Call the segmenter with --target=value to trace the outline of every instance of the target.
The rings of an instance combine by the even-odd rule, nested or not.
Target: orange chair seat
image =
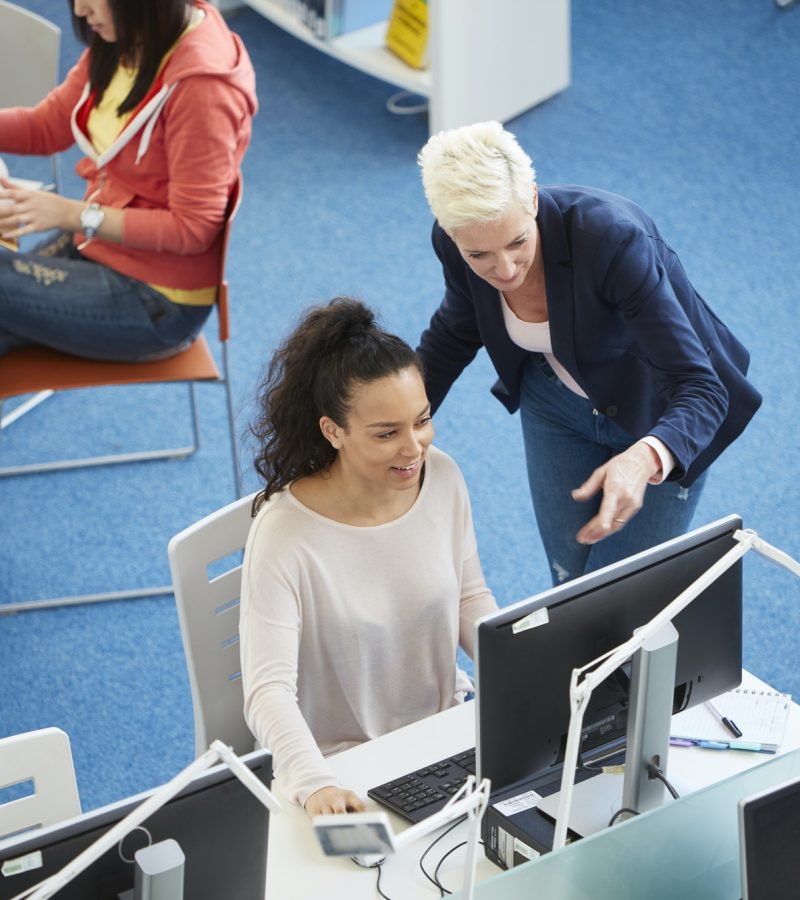
[[[124,363],[93,360],[78,357],[41,346],[36,346],[15,350],[0,357],[0,399],[47,390],[62,390],[98,386],[205,380],[218,381],[221,377],[205,337],[201,335],[184,351],[166,359],[146,362]]]

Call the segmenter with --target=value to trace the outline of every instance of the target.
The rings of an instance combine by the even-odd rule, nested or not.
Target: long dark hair
[[[255,497],[253,508],[254,514],[262,503],[293,480],[328,468],[336,457],[336,451],[322,434],[318,421],[327,415],[341,427],[346,426],[354,389],[412,367],[422,374],[421,360],[405,341],[380,329],[373,312],[360,301],[338,296],[328,304],[311,308],[304,313],[297,327],[279,347],[272,358],[258,397],[260,414],[249,430],[259,444],[254,465],[265,486]]]
[[[138,70],[131,91],[118,108],[118,115],[133,110],[146,94],[153,82],[163,57],[177,39],[187,24],[187,10],[190,5],[189,0],[108,0],[116,34],[116,41],[109,44],[91,29],[84,18],[75,15],[73,0],[69,0],[75,36],[90,49],[89,77],[91,87],[96,93],[96,103],[99,103],[114,73],[121,62]]]

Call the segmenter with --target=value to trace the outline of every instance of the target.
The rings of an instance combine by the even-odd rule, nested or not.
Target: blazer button
[[[618,407],[612,404],[605,409],[606,416],[613,418],[618,414]]]

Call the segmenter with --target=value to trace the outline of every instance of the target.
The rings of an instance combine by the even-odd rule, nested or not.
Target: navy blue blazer
[[[576,186],[539,187],[538,217],[553,354],[582,388],[597,410],[609,416],[636,439],[649,434],[661,439],[676,460],[670,478],[689,486],[743,430],[761,404],[761,394],[745,379],[750,355],[692,286],[674,250],[667,244],[648,215],[631,200],[604,191]],[[445,281],[445,296],[421,337],[418,350],[425,367],[428,396],[435,411],[460,373],[484,345],[499,376],[492,391],[511,413],[519,407],[521,374],[529,353],[512,342],[505,327],[498,291],[472,271],[438,222],[432,232],[433,247],[442,264]]]

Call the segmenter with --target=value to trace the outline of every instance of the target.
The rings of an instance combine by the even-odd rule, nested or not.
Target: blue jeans
[[[520,409],[529,482],[536,520],[555,584],[580,576],[684,533],[688,530],[705,481],[705,472],[687,489],[674,480],[647,486],[643,507],[622,530],[593,545],[580,545],[574,538],[580,528],[599,511],[602,492],[588,501],[576,502],[569,493],[584,482],[594,470],[631,445],[636,440],[606,416],[594,410],[591,401],[577,395],[560,381],[541,353],[531,353],[523,374]]]
[[[74,247],[70,235],[63,233],[42,243],[28,253],[14,253],[0,248],[0,355],[16,348],[32,344],[42,344],[74,355],[102,360],[134,362],[168,357],[185,348],[200,331],[210,311],[208,306],[192,306],[174,303],[145,283],[83,258]]]

